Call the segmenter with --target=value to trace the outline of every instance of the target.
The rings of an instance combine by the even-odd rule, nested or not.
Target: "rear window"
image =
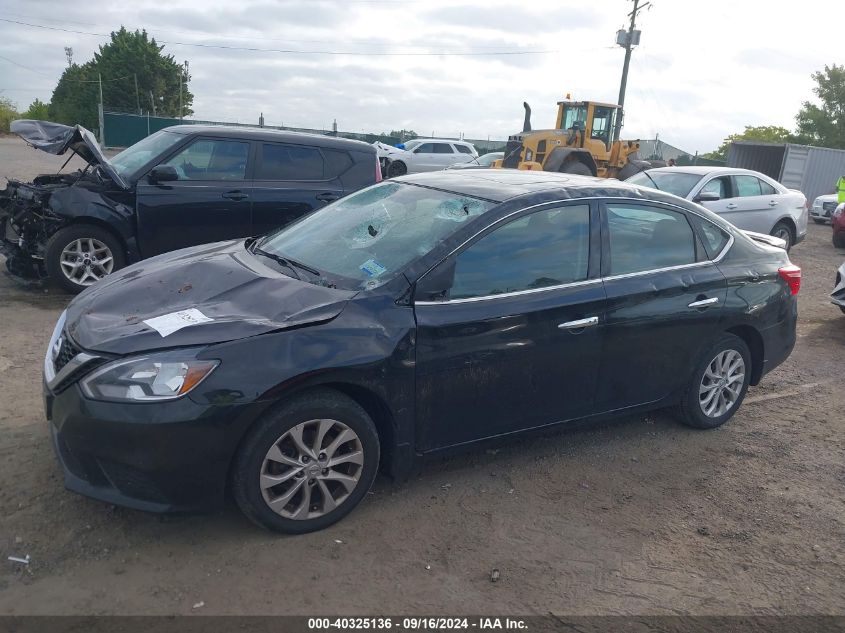
[[[685,198],[700,180],[700,175],[671,171],[655,171],[647,170],[636,174],[628,178],[626,182],[637,185],[660,190]]]
[[[324,180],[324,163],[322,155],[318,149],[311,147],[295,145],[264,143],[262,147],[262,160],[258,167],[256,179],[261,180]]]

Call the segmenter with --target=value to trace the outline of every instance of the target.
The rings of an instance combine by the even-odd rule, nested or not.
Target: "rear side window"
[[[773,186],[761,180],[759,181],[761,189],[761,195],[776,195],[778,192]]]
[[[451,299],[479,297],[547,287],[585,280],[587,276],[589,256],[589,206],[579,205],[535,212],[498,228],[482,238],[457,256],[454,281],[450,294]]]
[[[353,161],[348,152],[339,150],[327,149],[322,150],[325,161],[325,179],[336,178],[348,170],[353,165]]]
[[[453,147],[455,147],[459,153],[467,154],[471,155],[473,153],[472,152],[469,147],[462,145],[457,144]]]
[[[610,275],[616,275],[640,272],[681,265],[696,263],[695,235],[685,216],[681,213],[654,207],[607,204],[607,211],[610,245]]]
[[[324,162],[320,151],[316,148],[304,146],[269,143],[263,143],[262,148],[262,160],[257,170],[256,179],[261,180],[324,180]]]
[[[434,143],[434,153],[447,154],[451,154],[455,153],[452,148],[451,144],[441,143]]]
[[[762,195],[761,184],[760,180],[753,176],[742,175],[744,176],[734,176],[737,190],[737,195],[740,197],[746,197]]]
[[[703,239],[704,247],[709,258],[712,259],[719,255],[727,244],[730,238],[729,234],[719,227],[703,218],[694,214],[690,214],[691,221],[695,225]]]

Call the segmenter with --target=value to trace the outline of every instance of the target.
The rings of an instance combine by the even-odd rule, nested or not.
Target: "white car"
[[[816,197],[810,210],[810,216],[813,221],[819,224],[825,223],[831,220],[832,213],[836,208],[839,203],[837,194],[830,194]]]
[[[647,169],[628,178],[627,182],[664,191],[698,203],[720,215],[740,229],[773,235],[785,241],[787,250],[804,239],[807,233],[808,211],[806,198],[802,192],[790,189],[761,173],[745,169],[704,166],[674,167]]]
[[[379,156],[385,166],[385,177],[395,177],[410,173],[416,173],[441,170],[457,163],[462,163],[478,157],[478,153],[473,145],[469,142],[445,139],[425,139],[408,140],[400,147],[390,147],[383,144],[378,145]]]
[[[839,306],[840,310],[845,314],[845,263],[843,263],[838,270],[836,276],[834,289],[831,294],[831,302]]]

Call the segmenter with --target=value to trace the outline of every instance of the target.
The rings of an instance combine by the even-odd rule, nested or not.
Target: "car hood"
[[[826,202],[833,202],[838,200],[838,194],[826,194],[816,197],[815,202],[823,203]]]
[[[189,248],[148,259],[110,275],[75,298],[68,307],[66,329],[73,340],[83,349],[121,355],[176,347],[217,343],[249,337],[273,331],[328,321],[339,315],[347,301],[358,292],[323,287],[289,277],[266,265],[264,260],[246,252],[243,239]],[[144,321],[164,316],[171,321],[179,311],[188,311],[201,321],[165,335]]]
[[[93,134],[81,125],[71,126],[45,121],[33,120],[15,120],[10,123],[10,131],[20,137],[29,144],[37,149],[56,155],[62,155],[69,149],[81,157],[92,166],[99,166],[120,188],[129,189],[128,185],[109,162],[102,152]]]

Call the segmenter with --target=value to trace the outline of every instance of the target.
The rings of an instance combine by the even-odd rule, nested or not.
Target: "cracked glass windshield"
[[[368,188],[321,209],[259,243],[259,250],[303,264],[316,270],[352,280],[356,288],[368,289],[381,285],[415,259],[429,252],[441,241],[470,219],[492,208],[495,203],[454,193],[444,192],[412,185],[389,182]]]

